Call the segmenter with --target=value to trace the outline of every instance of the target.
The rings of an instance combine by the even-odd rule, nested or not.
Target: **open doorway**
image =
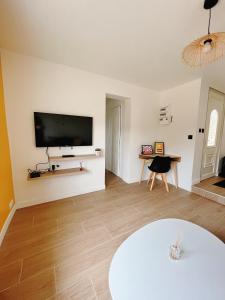
[[[201,175],[201,181],[213,177],[218,176],[219,170],[219,164],[221,156],[223,151],[221,153],[221,146],[223,143],[223,139],[224,121],[225,95],[224,94],[213,89],[210,89],[209,92],[207,113],[206,118],[204,143],[202,156]]]
[[[205,132],[203,150],[202,155],[201,174],[201,179],[200,183],[193,185],[192,191],[200,195],[217,202],[221,203],[225,205],[225,167],[223,172],[221,166],[222,161],[225,156],[225,128],[224,124],[225,108],[225,94],[224,94],[213,89],[209,90],[208,104],[205,127]]]
[[[106,147],[105,151],[106,163],[106,187],[113,185],[118,184],[122,182],[122,158],[123,136],[123,125],[124,119],[123,121],[124,109],[124,100],[119,99],[115,96],[107,96],[106,99]]]

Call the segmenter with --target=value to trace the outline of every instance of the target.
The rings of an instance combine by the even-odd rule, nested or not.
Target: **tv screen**
[[[76,116],[68,115],[54,114],[48,113],[34,112],[35,134],[36,143],[36,147],[49,147],[72,146],[88,146],[92,145],[92,136],[93,118],[91,117]]]

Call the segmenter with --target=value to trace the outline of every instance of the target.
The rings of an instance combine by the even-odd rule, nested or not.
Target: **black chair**
[[[171,159],[170,157],[156,156],[153,160],[150,166],[148,167],[151,172],[148,181],[148,185],[151,179],[152,179],[151,185],[150,188],[150,192],[153,188],[154,182],[155,182],[155,178],[157,174],[161,175],[162,179],[162,180],[165,184],[167,192],[169,192],[169,189],[167,181],[166,173],[170,170],[171,166]]]

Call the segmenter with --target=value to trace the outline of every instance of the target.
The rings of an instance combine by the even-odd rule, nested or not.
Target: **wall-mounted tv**
[[[91,146],[92,144],[93,118],[91,117],[56,114],[38,112],[34,112],[35,136],[36,143],[36,147],[49,147],[72,146]]]

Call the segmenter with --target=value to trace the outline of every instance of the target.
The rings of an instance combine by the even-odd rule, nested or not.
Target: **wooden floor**
[[[110,300],[108,285],[108,272],[111,259],[119,245],[134,231],[146,224],[160,218],[182,218],[198,224],[209,230],[225,241],[225,207],[202,197],[170,186],[170,193],[166,192],[163,184],[157,183],[151,193],[145,182],[141,184],[132,184],[128,185],[120,182],[118,185],[114,184],[106,190],[18,210],[13,219],[0,251],[0,299],[8,299],[13,300],[17,299],[30,300],[43,299],[78,300]]]
[[[105,182],[106,188],[118,187],[119,185],[124,184],[123,180],[119,177],[115,175],[111,172],[107,170],[105,172]]]
[[[213,184],[224,180],[225,180],[225,178],[217,176],[218,177],[212,177],[208,179],[203,180],[199,183],[194,186],[204,189],[208,191],[225,197],[225,188],[219,187]]]

